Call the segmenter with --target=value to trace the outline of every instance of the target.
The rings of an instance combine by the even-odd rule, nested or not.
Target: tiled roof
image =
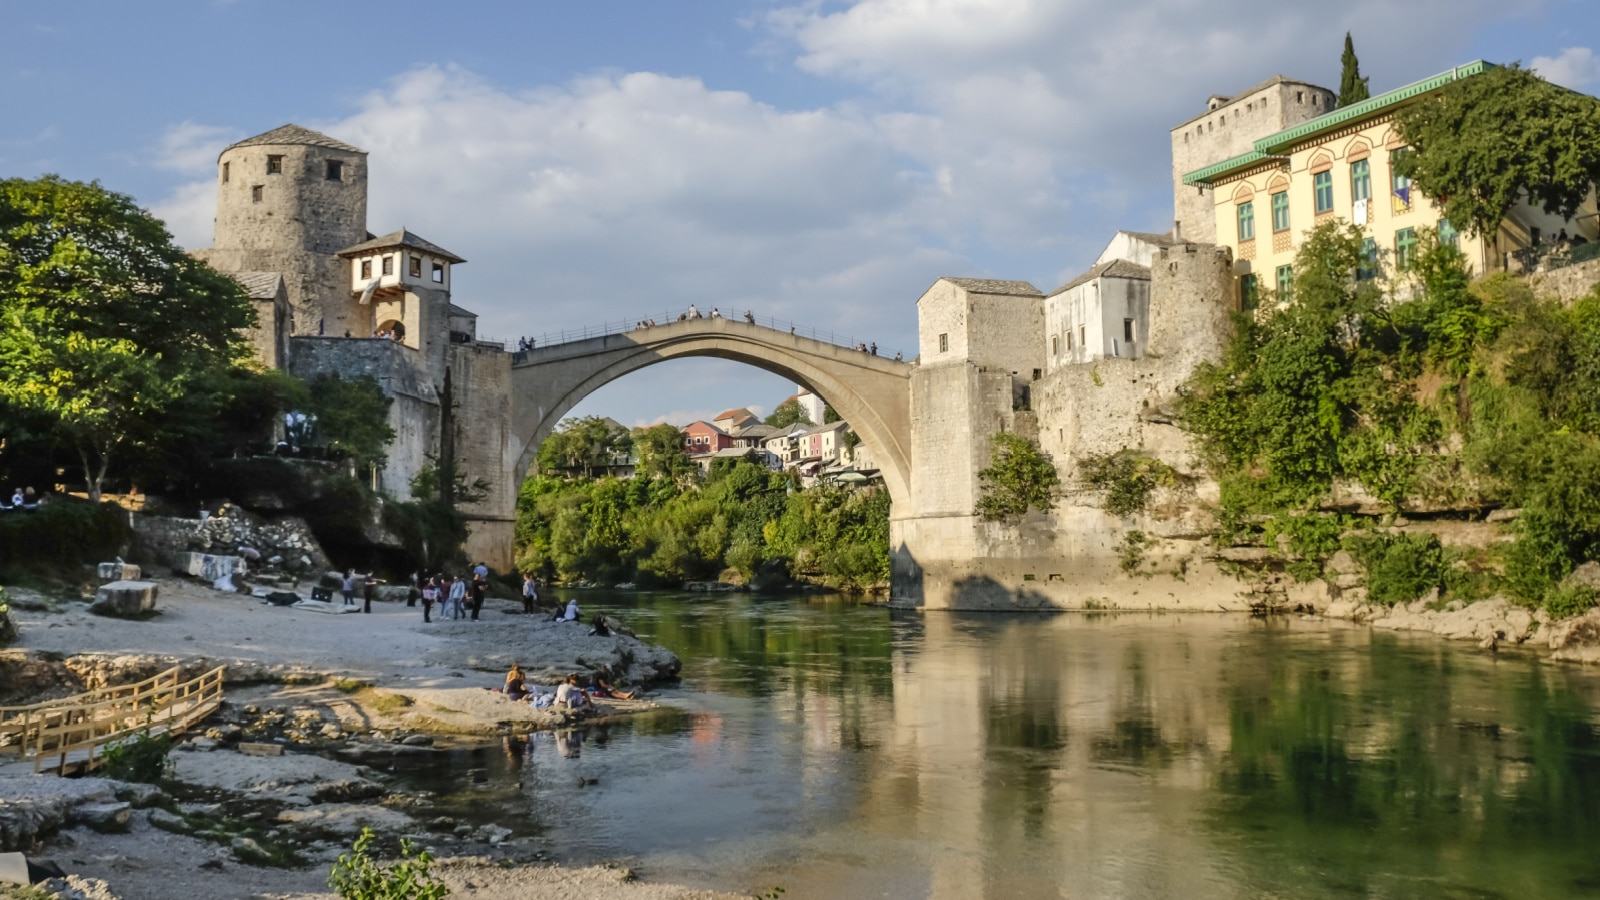
[[[243,287],[247,296],[253,299],[272,299],[276,297],[283,283],[282,276],[277,272],[244,271],[233,273],[231,277]]]
[[[780,429],[760,423],[756,423],[737,430],[735,437],[742,438],[764,439],[778,434]]]
[[[1026,281],[943,277],[939,280],[947,281],[970,292],[993,295],[1026,296],[1043,296],[1037,287]]]
[[[725,419],[730,419],[757,418],[748,409],[742,408],[735,408],[723,412],[717,415],[713,421]]]
[[[1272,77],[1239,93],[1224,98],[1224,102],[1214,109],[1209,108],[1170,130],[1175,131],[1182,130],[1195,121],[1229,106],[1238,101],[1267,88],[1280,84],[1292,84],[1301,85],[1330,93],[1329,89],[1313,83],[1290,78],[1280,74]]]
[[[1118,232],[1146,242],[1164,246],[1172,246],[1185,242],[1181,239],[1174,237],[1171,233],[1159,234],[1122,230]]]
[[[362,255],[375,251],[399,247],[414,249],[458,263],[465,263],[464,259],[402,228],[397,231],[363,242],[338,252],[341,257],[350,257]]]
[[[230,150],[239,147],[265,145],[308,145],[349,152],[366,154],[364,150],[342,142],[321,133],[293,124],[287,124],[265,133],[239,141],[226,148]]]
[[[1104,277],[1147,280],[1151,277],[1149,268],[1126,260],[1116,259],[1098,265],[1064,285],[1051,292],[1050,296],[1054,296],[1093,280]]]

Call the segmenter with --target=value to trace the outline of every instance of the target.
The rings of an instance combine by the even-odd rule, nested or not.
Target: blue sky
[[[1046,291],[1078,274],[1117,228],[1166,231],[1171,219],[1169,128],[1202,110],[1208,94],[1234,92],[1279,73],[1336,87],[1343,34],[1350,29],[1375,93],[1476,58],[1531,63],[1554,80],[1591,93],[1600,90],[1600,3],[1586,0],[1349,0],[1342,4],[1249,0],[1009,0],[697,0],[693,2],[319,3],[293,1],[0,3],[7,41],[1,60],[0,177],[61,173],[130,193],[162,216],[185,247],[209,246],[215,154],[229,142],[293,121],[361,146],[371,153],[370,230],[381,234],[404,225],[470,260],[456,272],[455,300],[481,314],[480,331],[500,338],[647,316],[692,302],[777,316],[872,339],[886,350],[915,347],[915,299],[940,274],[1028,279]],[[734,405],[769,409],[792,390],[782,380],[734,363],[706,360],[669,363],[605,387],[576,410],[631,422],[688,421]]]

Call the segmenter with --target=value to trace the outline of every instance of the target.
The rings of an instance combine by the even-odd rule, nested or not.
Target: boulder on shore
[[[120,581],[126,580],[135,581],[141,579],[142,571],[139,565],[120,562],[99,563],[97,569],[98,578],[103,582]]]
[[[156,606],[157,585],[153,582],[139,581],[117,581],[101,586],[96,593],[96,597],[89,611],[104,615],[135,616],[154,611]]]

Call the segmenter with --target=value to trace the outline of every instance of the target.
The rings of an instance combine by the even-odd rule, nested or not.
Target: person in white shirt
[[[565,682],[557,688],[554,705],[571,709],[580,708],[588,703],[588,697],[579,683],[577,675],[569,675]]]
[[[579,617],[579,609],[575,599],[569,599],[564,612],[556,616],[555,621],[577,621]]]

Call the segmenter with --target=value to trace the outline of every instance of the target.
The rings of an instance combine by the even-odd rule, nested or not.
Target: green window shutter
[[[1448,219],[1439,220],[1437,231],[1439,244],[1458,249],[1458,233]]]
[[[1258,289],[1257,276],[1252,273],[1240,276],[1240,287],[1241,305],[1244,310],[1252,310],[1256,308],[1258,300]]]
[[[1292,302],[1293,288],[1293,270],[1292,265],[1283,265],[1278,267],[1276,271],[1277,291],[1277,300],[1281,303]]]
[[[1253,218],[1253,202],[1246,202],[1238,205],[1238,237],[1239,241],[1251,240],[1255,238]]]
[[[1368,238],[1363,241],[1360,260],[1358,264],[1357,275],[1357,280],[1370,280],[1376,278],[1378,274],[1378,254],[1376,241],[1372,238]]]
[[[1354,201],[1368,200],[1371,196],[1371,186],[1370,165],[1368,160],[1360,160],[1352,164],[1351,170],[1352,184],[1352,197]]]
[[[1331,211],[1333,207],[1332,172],[1322,172],[1314,175],[1313,179],[1315,199],[1315,209],[1318,214]]]
[[[1406,271],[1414,260],[1417,242],[1415,228],[1409,227],[1396,232],[1396,254],[1395,259],[1397,271]]]
[[[1289,214],[1289,203],[1287,190],[1271,194],[1271,203],[1274,232],[1281,232],[1289,230],[1290,225]]]

